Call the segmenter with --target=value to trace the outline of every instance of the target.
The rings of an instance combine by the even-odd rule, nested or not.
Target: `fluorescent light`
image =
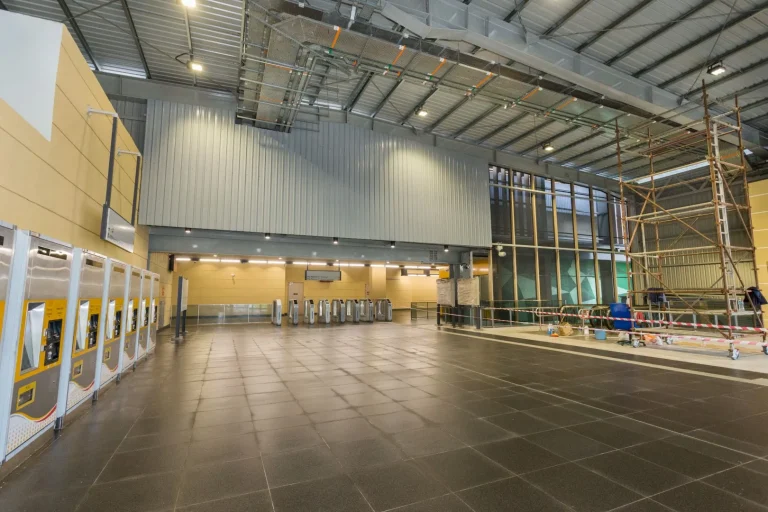
[[[340,267],[347,267],[350,265],[347,263],[336,263],[335,266]]]
[[[370,267],[375,268],[384,268],[387,266],[383,264],[371,264]]]
[[[328,266],[328,264],[324,262],[310,262],[310,266]]]
[[[363,267],[366,265],[362,263],[348,263],[347,265],[350,267]]]
[[[186,262],[191,261],[191,258],[187,257],[179,257],[175,258],[175,261],[180,262]]]
[[[709,162],[705,161],[671,169],[654,174],[653,178],[655,180],[667,178],[675,175],[702,168],[709,166]],[[641,184],[651,182],[651,175],[635,179],[633,183]]]
[[[276,260],[272,260],[267,263],[269,264],[280,265],[284,265],[287,263],[284,261]]]
[[[424,274],[407,274],[407,277],[431,277]]]
[[[726,72],[726,69],[722,62],[722,61],[714,63],[708,67],[707,73],[714,76],[718,76]]]
[[[306,265],[309,263],[306,261],[294,261],[290,263],[294,265]]]
[[[400,268],[399,265],[395,265],[389,264],[384,266],[387,268]]]
[[[253,264],[267,264],[267,260],[249,260],[248,263]]]
[[[202,262],[211,262],[211,263],[221,261],[217,258],[200,258],[199,261]]]
[[[220,262],[223,263],[239,263],[242,261],[239,259],[221,259]]]
[[[196,6],[196,0],[181,0],[182,5],[188,8],[195,8]]]
[[[416,268],[424,270],[428,270],[432,268],[431,266],[419,266]]]
[[[188,63],[188,67],[191,71],[196,72],[202,72],[203,70],[203,65],[198,62],[191,60]]]
[[[406,269],[417,269],[420,267],[413,265],[407,265],[403,267]]]

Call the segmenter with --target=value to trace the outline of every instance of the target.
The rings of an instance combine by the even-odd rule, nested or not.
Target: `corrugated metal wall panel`
[[[290,135],[234,124],[232,111],[150,100],[147,111],[145,181],[141,198],[140,223],[151,225],[318,236],[476,246],[491,245],[490,213],[487,186],[487,161],[344,124],[322,122],[319,131],[294,130]]]
[[[145,135],[146,117],[147,104],[146,100],[127,99],[119,97],[110,97],[110,100],[115,110],[140,151],[143,151]]]

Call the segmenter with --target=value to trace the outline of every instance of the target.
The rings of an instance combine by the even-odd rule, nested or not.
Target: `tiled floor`
[[[0,487],[0,511],[90,511],[343,512],[398,510],[402,512],[585,511],[659,512],[768,511],[768,388],[752,384],[450,334],[408,325],[376,324],[324,328],[245,326],[201,329],[178,347],[162,335],[156,355],[104,395],[95,407],[68,427],[60,438],[13,473]]]

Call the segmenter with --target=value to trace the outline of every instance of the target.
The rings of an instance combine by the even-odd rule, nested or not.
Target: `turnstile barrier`
[[[299,321],[299,305],[298,300],[292,299],[288,301],[288,308],[287,315],[289,323],[293,325],[298,325]]]
[[[282,303],[280,299],[277,299],[273,301],[271,317],[271,323],[276,326],[281,326],[282,322]]]
[[[321,299],[318,303],[318,322],[324,324],[331,324],[331,307],[330,302],[326,299]]]
[[[392,302],[388,299],[378,299],[376,302],[376,320],[381,321],[392,322]]]
[[[359,302],[355,299],[348,299],[346,302],[346,317],[354,323],[360,323],[360,309]]]
[[[372,300],[366,298],[359,301],[360,321],[365,322],[374,322],[375,316],[374,305]]]
[[[304,323],[308,325],[313,325],[315,322],[315,314],[314,301],[311,299],[304,299]]]
[[[341,299],[333,299],[331,306],[331,316],[333,321],[340,323],[346,323],[346,314],[345,301]]]

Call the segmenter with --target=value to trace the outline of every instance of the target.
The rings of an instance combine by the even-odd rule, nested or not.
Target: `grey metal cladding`
[[[142,187],[140,222],[147,225],[332,237],[475,246],[489,246],[491,241],[487,161],[347,124],[321,122],[318,130],[295,129],[289,134],[234,124],[234,111],[152,100],[148,101],[144,173],[146,186]]]

